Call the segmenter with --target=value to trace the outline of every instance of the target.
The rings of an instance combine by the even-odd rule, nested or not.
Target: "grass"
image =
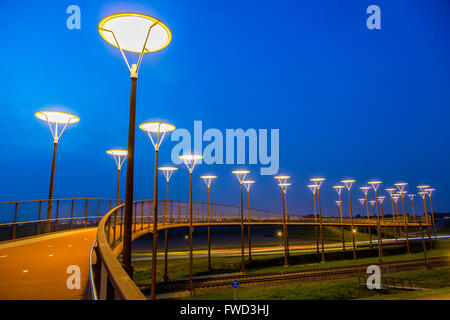
[[[263,288],[239,288],[237,295],[238,299],[253,300],[339,300],[362,299],[409,299],[422,297],[439,294],[450,293],[450,267],[428,270],[408,272],[403,272],[395,274],[390,274],[389,277],[420,280],[426,288],[430,288],[432,290],[414,291],[401,291],[392,289],[386,290],[369,290],[364,286],[360,285],[359,281],[355,279],[330,281],[324,282],[311,282],[282,285],[267,285]],[[198,294],[190,299],[206,300],[211,299],[215,300],[230,299],[234,299],[232,290],[226,290],[225,292],[221,292],[206,294]]]

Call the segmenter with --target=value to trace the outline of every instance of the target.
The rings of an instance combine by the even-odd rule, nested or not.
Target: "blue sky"
[[[288,192],[288,207],[291,212],[308,213],[312,211],[312,197],[306,186],[308,179],[318,175],[327,178],[322,191],[324,214],[337,214],[334,202],[337,196],[331,186],[350,176],[358,181],[355,188],[373,178],[383,180],[383,188],[401,180],[410,183],[408,190],[415,193],[415,186],[424,183],[437,187],[433,203],[436,211],[450,211],[450,161],[448,120],[450,115],[450,4],[447,0],[349,1],[328,0],[318,1],[181,1],[16,1],[4,0],[0,2],[1,68],[0,122],[1,174],[1,201],[47,198],[53,140],[46,125],[33,116],[41,109],[58,108],[78,115],[82,120],[66,130],[59,144],[56,168],[55,197],[113,197],[115,193],[115,163],[104,151],[113,147],[126,146],[130,85],[129,74],[118,50],[105,42],[97,31],[98,22],[107,14],[124,11],[134,11],[152,15],[163,20],[172,30],[173,40],[165,50],[144,57],[139,75],[137,102],[137,124],[154,119],[166,120],[181,128],[192,130],[194,120],[202,120],[204,129],[217,128],[224,132],[228,128],[280,129],[280,173],[291,174],[293,186]],[[194,200],[206,200],[206,188],[198,176],[211,172],[220,176],[212,188],[214,201],[238,204],[238,183],[230,172],[238,166],[226,165],[202,165],[195,169]],[[154,152],[148,137],[138,130],[136,134],[135,199],[152,198]],[[258,165],[248,165],[255,183],[251,201],[254,207],[280,210],[280,192],[271,176],[259,176]],[[181,165],[171,180],[172,196],[177,199],[188,199],[188,173]],[[66,9],[71,3],[81,7],[81,30],[68,30]],[[381,30],[368,30],[366,9],[371,3],[381,7]],[[170,152],[175,143],[166,139],[160,151],[160,165],[170,164]],[[361,195],[356,188],[353,193],[355,200]]]

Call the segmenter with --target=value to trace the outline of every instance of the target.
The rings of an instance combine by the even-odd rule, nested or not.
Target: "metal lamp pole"
[[[368,192],[370,189],[370,187],[364,186],[359,188],[362,190],[361,191],[364,193],[365,197],[366,207],[366,211],[368,220],[370,220],[369,209],[368,204],[369,206],[369,202],[367,198]],[[369,236],[370,249],[374,248],[373,247],[371,235],[371,227],[369,226],[367,227]]]
[[[131,264],[131,254],[133,207],[134,154],[135,148],[135,129],[136,107],[136,92],[138,73],[142,58],[144,53],[154,52],[164,48],[170,43],[172,36],[170,30],[164,23],[157,19],[146,15],[135,13],[115,13],[104,18],[100,21],[98,29],[101,36],[110,44],[119,49],[129,71],[131,80],[130,105],[129,116],[128,139],[128,160],[126,178],[126,184],[123,246],[122,263],[127,273],[132,277],[133,271]],[[137,64],[130,65],[123,51],[140,53]],[[130,36],[129,28],[133,28],[133,37]],[[155,176],[157,176],[157,168],[155,168]],[[151,38],[150,33],[153,29]]]
[[[178,157],[183,160],[187,167],[190,175],[190,183],[189,187],[190,191],[189,202],[189,290],[192,297],[194,290],[192,274],[193,272],[193,220],[192,193],[193,195],[192,188],[192,176],[194,168],[198,160],[201,160],[203,157],[200,155],[190,154],[186,154]]]
[[[156,299],[156,277],[157,255],[157,245],[158,231],[157,227],[158,221],[158,161],[159,149],[162,142],[166,134],[167,133],[175,130],[175,126],[167,123],[157,122],[148,122],[140,125],[139,124],[139,128],[147,133],[154,147],[155,153],[154,181],[154,192],[153,207],[154,211],[153,218],[153,233],[152,256],[152,276],[151,297],[152,301]]]
[[[395,188],[388,188],[384,190],[390,195],[392,211],[392,217],[395,224],[396,224],[396,218],[394,202],[394,196]],[[398,227],[394,226],[394,229],[395,241],[398,246],[398,233],[397,228]]]
[[[236,170],[231,173],[235,174],[238,179],[240,186],[240,215],[241,237],[241,273],[245,275],[245,261],[244,240],[244,235],[243,214],[243,180],[244,182],[246,175],[251,171],[245,170]]]
[[[213,179],[217,178],[217,176],[210,175],[207,175],[199,177],[202,178],[207,186],[208,194],[208,271],[212,271],[211,261],[211,257],[210,253],[211,249],[211,245],[210,226],[211,221],[210,204],[210,189],[211,183]]]
[[[432,241],[430,227],[430,220],[428,216],[428,212],[427,208],[426,197],[427,192],[424,190],[426,190],[431,187],[427,185],[421,185],[416,187],[421,191],[418,193],[422,198],[423,199],[425,218],[426,216],[427,231],[429,240],[430,250],[432,247]]]
[[[248,223],[251,223],[250,222],[250,198],[249,194],[250,194],[250,186],[256,182],[252,180],[244,180],[243,183],[247,191],[247,203]],[[251,229],[250,224],[249,224],[247,229],[248,231],[248,238],[249,262],[253,261],[252,260],[251,249]]]
[[[340,182],[344,184],[348,191],[349,207],[350,216],[351,222],[352,235],[353,249],[353,256],[355,260],[356,258],[356,251],[355,236],[355,232],[353,222],[352,205],[351,200],[351,196],[350,191],[352,186],[355,181],[356,180],[344,180]]]
[[[169,182],[172,175],[174,171],[178,169],[179,168],[173,167],[159,167],[158,169],[163,172],[166,182],[166,198],[165,215],[165,219],[164,219],[167,223],[168,218],[169,198]],[[166,229],[165,232],[165,236],[164,240],[165,246],[165,257],[164,272],[163,279],[166,283],[169,279],[168,274],[168,229]],[[172,211],[171,209],[171,215],[170,220],[172,223]]]
[[[49,233],[51,230],[52,204],[53,199],[54,183],[55,170],[57,147],[59,140],[66,128],[69,123],[74,123],[79,122],[80,118],[74,115],[68,113],[57,111],[40,111],[35,113],[35,115],[38,119],[46,121],[50,129],[53,139],[53,151],[51,172],[50,179],[47,213],[45,228],[45,233]],[[58,124],[63,126],[62,130],[58,132]]]
[[[380,219],[379,208],[378,198],[377,191],[379,187],[382,182],[380,181],[371,181],[367,184],[371,185],[374,191],[375,195],[374,205],[376,205],[377,221],[377,231],[378,243],[379,257],[379,261],[381,264],[381,260],[383,256],[383,249],[381,233],[380,228],[381,223]]]
[[[342,241],[343,251],[345,251],[345,243],[344,228],[343,224],[342,207],[341,195],[343,187],[345,186],[338,185],[337,186],[333,186],[333,187],[336,191],[338,194],[338,201],[335,203],[337,204],[339,208],[339,212],[340,216],[341,225]]]
[[[314,204],[314,219],[315,227],[314,225],[315,231],[316,245],[316,249],[318,255],[319,253],[319,242],[317,226],[317,220],[316,203],[316,199],[315,194],[317,189],[317,185],[314,184],[306,186],[311,190],[312,194],[313,192]]]
[[[402,202],[402,206],[404,219],[405,229],[406,238],[407,248],[407,253],[410,254],[410,249],[408,233],[408,221],[405,208],[404,197],[407,193],[405,190],[405,188],[407,185],[407,183],[395,183],[397,184],[393,184],[397,187],[399,192],[397,193],[400,195]]]
[[[320,226],[319,227],[320,231],[321,245],[322,252],[321,253],[322,263],[325,263],[324,247],[323,230],[322,212],[321,209],[320,190],[320,188],[325,178],[314,178],[309,180],[313,182],[313,183],[317,185],[318,200],[319,216],[319,222]]]
[[[289,251],[288,237],[287,222],[287,216],[286,199],[286,195],[287,189],[291,184],[292,183],[283,182],[279,183],[280,188],[281,186],[283,197],[282,195],[283,207],[283,213],[284,211],[283,217],[284,237],[285,256],[285,260],[284,267],[288,267],[289,265],[288,261]]]
[[[436,242],[437,240],[436,228],[435,223],[434,214],[432,202],[432,193],[436,190],[432,188],[430,188],[425,190],[427,193],[429,197],[430,203],[430,208],[432,219],[433,226],[433,230],[435,238]]]
[[[118,171],[117,178],[116,199],[116,205],[117,207],[119,203],[120,193],[120,176],[121,168],[125,160],[127,155],[127,151],[126,150],[118,149],[114,149],[106,151],[106,153],[112,155],[114,159],[117,166]]]

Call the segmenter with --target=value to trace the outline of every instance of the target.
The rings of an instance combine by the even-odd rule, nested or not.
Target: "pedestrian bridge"
[[[123,251],[124,205],[115,199],[54,199],[51,204],[46,200],[0,203],[0,215],[3,219],[0,223],[0,290],[0,299],[146,299],[122,267],[118,258]],[[210,204],[199,202],[193,202],[192,227],[281,225],[292,226],[344,226],[348,227],[361,226],[378,227],[377,217],[363,218],[303,216],[289,213],[284,220],[281,213],[261,209],[245,208],[242,220],[239,206],[220,204]],[[174,200],[165,201],[158,202],[158,230],[190,227],[189,202]],[[153,200],[134,201],[132,228],[132,241],[153,231]],[[422,217],[407,217],[386,218],[380,217],[379,227],[431,227],[431,222]],[[80,267],[80,289],[74,288],[68,282],[72,265]],[[51,211],[51,219],[42,218],[50,205]],[[43,234],[46,225],[50,225],[51,232]]]

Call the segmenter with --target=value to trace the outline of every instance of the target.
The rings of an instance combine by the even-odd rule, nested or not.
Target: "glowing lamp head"
[[[35,113],[35,115],[38,119],[52,123],[62,124],[75,123],[80,121],[80,118],[72,114],[66,113],[67,112],[55,111],[40,111]]]
[[[309,180],[312,181],[316,186],[317,184],[317,188],[319,191],[322,184],[325,180],[325,178],[317,177],[318,178],[313,178]]]
[[[401,183],[396,183],[393,185],[397,187],[399,191],[404,191],[404,190],[408,184],[409,183],[399,182]]]
[[[247,170],[235,170],[231,172],[234,174],[235,174],[238,179],[240,184],[244,181],[247,174],[251,172]]]
[[[431,188],[429,188],[424,191],[427,192],[427,193],[431,198],[432,193],[437,189]]]
[[[361,190],[364,194],[365,195],[367,196],[368,192],[371,188],[367,186],[362,186],[364,187],[360,187]]]
[[[365,202],[365,198],[360,198],[358,199],[361,205],[363,205]]]
[[[248,193],[252,184],[253,185],[256,182],[252,180],[245,180],[243,181],[242,182],[242,183],[245,187],[247,191]]]
[[[336,185],[338,186],[333,186],[333,187],[339,195],[340,195],[343,189],[344,187],[345,189],[345,187],[341,185]]]
[[[379,196],[378,198],[378,202],[381,204],[383,204],[384,200],[385,200],[385,196]]]
[[[311,190],[311,191],[314,195],[317,189],[317,185],[313,184],[309,185],[306,186]]]
[[[278,185],[281,187],[283,192],[286,193],[288,187],[292,185],[291,183],[279,183]]]
[[[356,182],[356,180],[350,179],[345,179],[347,180],[342,180],[341,183],[345,183],[344,184],[348,191],[349,190],[350,190],[354,182]]]
[[[377,190],[379,186],[382,182],[383,181],[372,181],[368,182],[369,186],[370,184],[374,190],[374,191],[378,191]]]
[[[162,166],[164,167],[159,167],[158,170],[162,171],[167,182],[169,182],[170,178],[174,171],[178,170],[178,168],[169,166]]]
[[[192,173],[195,166],[197,162],[203,158],[203,156],[194,154],[187,154],[185,155],[178,156],[186,165],[190,173]]]
[[[127,150],[119,149],[112,149],[106,151],[107,154],[112,155],[117,165],[119,171],[121,168],[127,156]]]
[[[136,13],[117,13],[105,17],[100,22],[98,28],[100,35],[110,44],[125,51],[140,53],[154,52],[163,49],[171,42],[172,36],[170,29],[164,23],[157,19],[147,15]],[[144,42],[146,46],[143,48]]]
[[[204,175],[199,177],[204,180],[204,181],[208,188],[210,188],[212,180],[218,177],[214,175]]]
[[[426,188],[427,189],[431,187],[428,185],[420,185],[416,187],[422,192],[425,192]]]
[[[155,148],[155,150],[159,150],[159,148],[165,136],[165,134],[174,130],[175,130],[175,126],[171,124],[162,122],[148,122],[146,123],[142,123],[139,127],[139,128],[147,133],[152,143]]]

